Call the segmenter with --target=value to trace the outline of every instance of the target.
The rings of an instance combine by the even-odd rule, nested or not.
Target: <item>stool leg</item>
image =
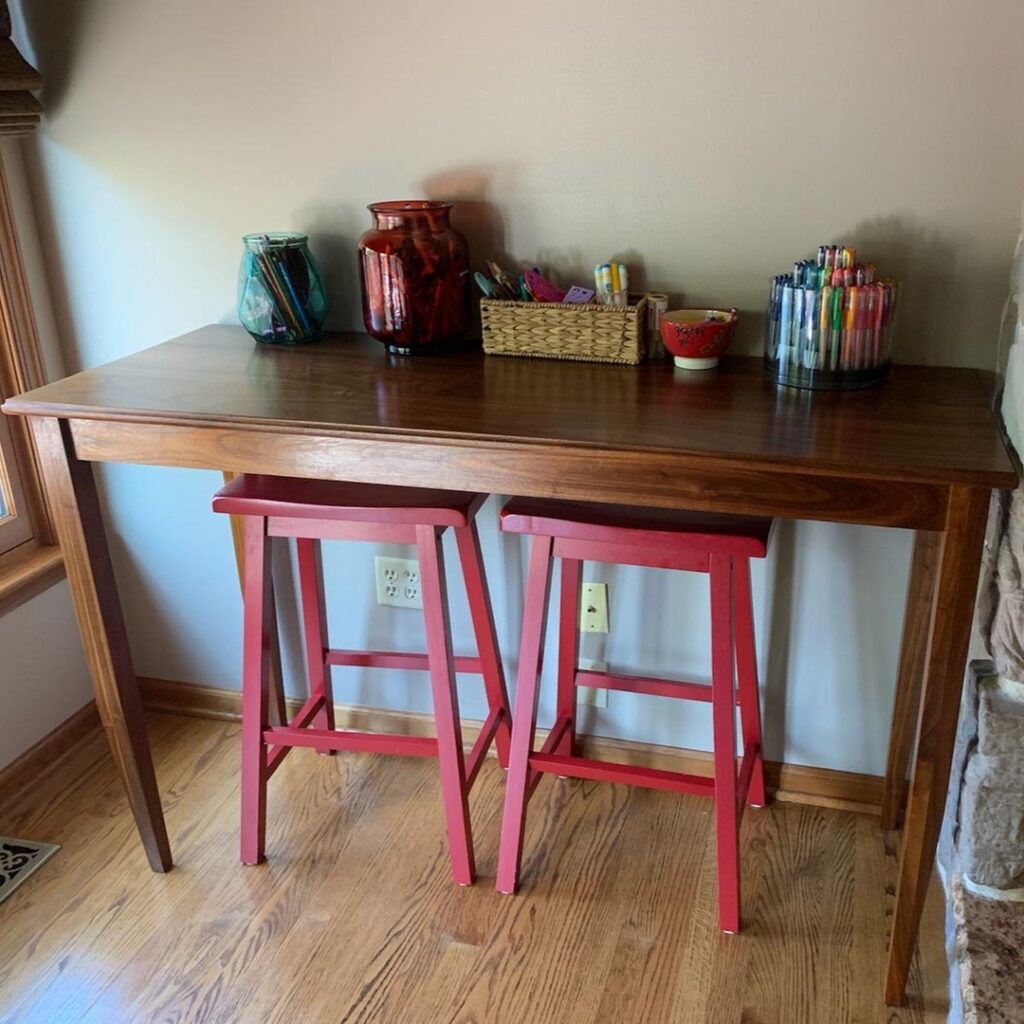
[[[570,723],[556,752],[571,756],[576,753],[576,677],[579,647],[579,604],[582,562],[577,559],[562,558],[561,562],[560,585],[559,640],[557,675],[557,699],[556,722],[567,717]]]
[[[431,526],[416,526],[416,534],[421,576],[430,678],[433,696],[440,773],[453,877],[459,885],[468,885],[474,881],[475,870],[457,693],[450,637],[450,627],[445,575],[438,530]]]
[[[751,594],[749,558],[734,559],[735,643],[741,726],[744,754],[753,747],[757,750],[746,799],[749,805],[762,808],[766,802],[764,776],[762,732]]]
[[[496,891],[509,894],[516,891],[521,860],[529,779],[529,760],[534,742],[539,686],[539,677],[551,576],[552,538],[533,536],[531,543],[530,556],[525,598],[509,762],[496,883]]]
[[[322,696],[323,703],[309,725],[316,729],[334,729],[334,712],[333,695],[330,671],[326,664],[326,625],[324,615],[321,551],[321,546],[318,540],[307,538],[296,538],[296,544],[308,681],[310,696]],[[324,748],[317,748],[317,752],[323,755],[331,755],[335,751]]]
[[[255,864],[264,859],[267,771],[267,747],[262,737],[268,720],[268,687],[271,640],[271,579],[268,538],[265,531],[266,521],[264,517],[250,516],[245,519],[243,663],[241,790],[241,861],[246,864]]]
[[[740,907],[738,845],[738,814],[736,794],[735,735],[735,697],[733,647],[733,594],[731,558],[712,554],[710,561],[711,618],[712,634],[712,704],[714,760],[714,791],[716,824],[719,926],[722,931],[733,933],[739,931]]]
[[[494,740],[500,765],[507,769],[510,738],[511,717],[503,668],[499,651],[477,527],[474,521],[466,526],[454,528],[455,536],[463,574],[490,713],[500,711],[501,716],[497,725]]]

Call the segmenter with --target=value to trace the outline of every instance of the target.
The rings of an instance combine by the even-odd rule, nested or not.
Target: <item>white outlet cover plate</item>
[[[591,706],[599,708],[607,708],[609,691],[603,688],[581,686],[577,688],[577,701],[579,705]],[[578,668],[582,671],[607,672],[608,667],[607,662],[581,658],[578,662]]]
[[[397,558],[382,556],[375,556],[375,579],[378,604],[384,606],[415,608],[423,609],[418,560]]]
[[[609,633],[607,583],[583,582],[581,589],[580,614],[580,628],[582,632]]]

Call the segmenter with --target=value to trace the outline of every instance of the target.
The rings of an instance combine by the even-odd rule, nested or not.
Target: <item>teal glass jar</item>
[[[305,234],[279,232],[244,235],[243,241],[245,248],[238,279],[238,317],[244,328],[258,341],[276,344],[297,344],[311,341],[318,337],[323,327],[327,306],[321,273],[308,248],[308,238]]]

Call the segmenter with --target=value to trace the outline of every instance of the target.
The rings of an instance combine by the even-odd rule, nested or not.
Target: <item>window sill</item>
[[[17,554],[8,561],[0,562],[0,616],[42,592],[65,577],[65,569],[59,546],[38,547],[34,546],[23,555]]]

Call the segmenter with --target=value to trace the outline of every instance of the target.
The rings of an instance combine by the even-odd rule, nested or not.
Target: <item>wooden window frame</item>
[[[0,525],[0,614],[22,603],[64,577],[64,565],[56,541],[51,515],[46,501],[38,459],[25,418],[1,416],[0,439],[4,458],[0,473],[6,469],[7,496],[15,515]],[[45,376],[35,318],[27,282],[1,153],[0,158],[0,399],[43,385]]]

